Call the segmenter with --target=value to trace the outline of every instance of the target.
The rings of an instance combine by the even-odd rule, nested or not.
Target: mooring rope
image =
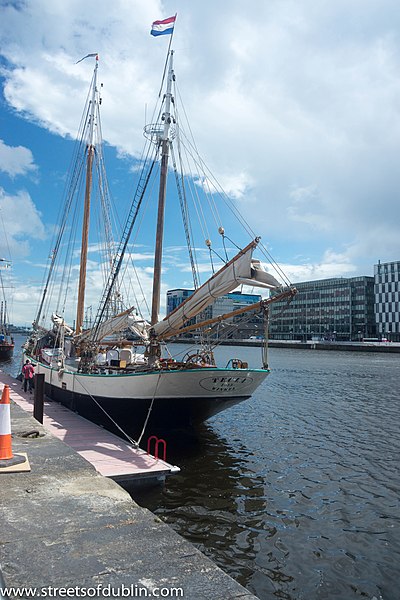
[[[140,443],[136,441],[128,435],[100,404],[91,394],[86,388],[80,380],[79,378],[78,380],[77,380],[82,387],[88,395],[104,413],[110,420],[121,432],[129,441],[134,447],[138,448]],[[74,378],[75,380],[75,375]]]
[[[153,406],[158,387],[161,377],[161,372],[160,370],[158,377],[157,383],[154,392],[153,397],[150,404],[147,416],[145,420],[143,428],[141,433],[139,437],[138,443],[139,445],[146,429],[149,418],[152,411]]]
[[[161,371],[158,375],[157,383],[154,392],[148,411],[142,430],[139,437],[138,441],[137,441],[130,437],[101,405],[92,395],[83,384],[80,380],[75,378],[88,395],[110,420],[121,432],[129,441],[134,447],[139,448],[142,439],[146,429],[152,410],[159,383],[161,378]]]

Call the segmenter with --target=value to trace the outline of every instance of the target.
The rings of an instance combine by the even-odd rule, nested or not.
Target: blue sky
[[[158,91],[168,39],[149,36],[151,21],[179,13],[174,39],[176,73],[197,144],[203,157],[293,282],[335,276],[372,275],[376,261],[400,260],[399,156],[400,142],[400,5],[390,0],[315,1],[310,0],[232,1],[228,4],[211,0],[195,3],[182,0],[81,1],[75,0],[23,0],[1,3],[0,46],[0,229],[8,232],[0,237],[0,255],[12,259],[13,269],[9,272],[11,320],[26,325],[34,318],[75,136],[93,69],[88,60],[76,65],[77,60],[91,51],[100,53],[100,80],[104,83],[102,115],[110,189],[117,204],[126,209],[134,184],[134,168],[143,146],[143,124]],[[166,270],[162,289],[191,285],[175,237],[168,238],[165,253],[176,260]],[[143,285],[149,291],[152,263],[150,243],[139,258]]]

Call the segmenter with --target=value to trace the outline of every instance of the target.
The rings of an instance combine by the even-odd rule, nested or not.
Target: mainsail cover
[[[178,333],[180,328],[189,320],[197,315],[218,298],[230,292],[242,284],[271,289],[280,287],[279,282],[270,274],[263,270],[259,261],[252,259],[252,253],[257,244],[256,239],[241,251],[189,297],[164,319],[153,326],[154,333],[160,338],[168,338]]]

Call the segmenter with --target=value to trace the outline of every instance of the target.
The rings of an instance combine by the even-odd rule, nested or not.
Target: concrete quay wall
[[[269,340],[268,345],[271,348],[284,348],[314,350],[339,351],[366,352],[393,353],[400,353],[400,343],[384,342],[331,342],[309,341],[305,342],[280,340]],[[231,339],[229,340],[220,340],[217,344],[231,346],[247,346],[260,347],[264,344],[262,340],[237,340]],[[194,345],[197,343],[192,339],[177,338],[175,343],[185,343]]]
[[[26,451],[32,471],[24,473],[0,473],[0,568],[7,587],[37,589],[36,597],[116,597],[110,590],[118,590],[120,597],[182,597],[186,600],[224,600],[235,599],[248,600],[256,598],[148,510],[138,506],[126,491],[115,482],[98,474],[94,468],[68,446],[54,437],[26,412],[12,402],[11,411],[13,454]],[[177,588],[183,590],[183,595],[172,595]],[[19,390],[20,383],[16,381],[14,389]]]
[[[341,351],[362,352],[396,353],[400,353],[400,344],[390,343],[391,342],[376,343],[338,342],[316,342],[312,341],[304,342],[296,342],[272,340],[268,343],[270,347],[283,348],[297,348],[309,350]]]

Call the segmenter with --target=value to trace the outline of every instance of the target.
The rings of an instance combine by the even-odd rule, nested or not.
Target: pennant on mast
[[[98,53],[90,53],[88,54],[76,62],[75,64],[77,64],[81,62],[87,58],[92,57],[96,57],[96,60],[98,60]]]

